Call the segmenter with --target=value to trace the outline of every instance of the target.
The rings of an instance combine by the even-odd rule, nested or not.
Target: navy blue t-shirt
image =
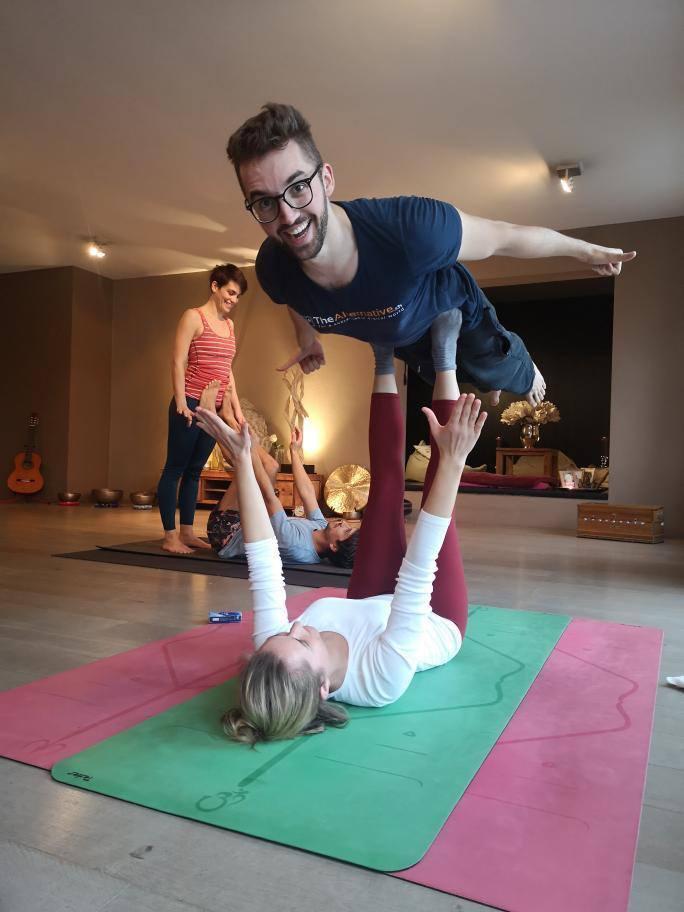
[[[455,207],[447,203],[422,197],[397,197],[384,199],[361,199],[333,204],[342,207],[351,221],[358,248],[358,270],[351,282],[342,288],[326,289],[313,282],[302,269],[297,260],[271,237],[262,244],[256,262],[256,273],[261,286],[274,302],[289,306],[319,332],[347,335],[360,340],[396,347],[410,345],[425,334],[438,314],[458,307],[463,311],[463,332],[474,328],[480,321],[482,310],[481,293],[469,271],[457,261],[462,235],[461,217]]]

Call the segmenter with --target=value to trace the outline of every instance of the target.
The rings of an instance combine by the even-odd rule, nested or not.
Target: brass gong
[[[361,465],[348,464],[336,468],[329,476],[325,484],[324,493],[325,502],[329,508],[338,514],[353,513],[364,508],[368,501],[371,477],[369,471]]]

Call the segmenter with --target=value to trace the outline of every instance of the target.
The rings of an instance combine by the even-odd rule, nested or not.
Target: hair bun
[[[259,741],[261,736],[256,726],[247,719],[243,714],[241,708],[233,708],[224,713],[222,720],[222,725],[225,733],[234,740],[252,745]]]

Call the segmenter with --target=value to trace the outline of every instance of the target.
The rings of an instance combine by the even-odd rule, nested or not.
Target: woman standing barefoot
[[[236,347],[233,323],[229,316],[241,296],[247,289],[247,282],[242,272],[235,265],[227,264],[213,268],[210,277],[210,297],[203,306],[185,311],[177,327],[172,360],[172,379],[174,395],[169,407],[167,459],[158,486],[158,504],[164,530],[163,549],[173,553],[187,554],[196,548],[210,549],[209,544],[195,535],[193,527],[200,473],[214,446],[214,440],[196,425],[193,414],[205,386],[213,380],[219,381],[216,404],[226,422],[238,429],[244,422],[231,369]],[[180,513],[180,529],[176,529],[175,514],[177,501]]]

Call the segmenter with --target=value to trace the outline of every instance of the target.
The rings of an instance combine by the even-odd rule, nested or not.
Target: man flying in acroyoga
[[[280,370],[299,363],[305,374],[317,370],[326,362],[318,333],[340,333],[372,344],[378,374],[393,372],[393,356],[403,359],[431,383],[439,372],[453,371],[458,351],[458,378],[492,394],[489,401],[496,405],[502,389],[524,397],[534,406],[543,400],[547,385],[519,337],[501,326],[495,311],[463,263],[496,255],[520,258],[571,257],[585,263],[601,276],[618,276],[622,263],[633,259],[637,253],[598,246],[546,228],[521,226],[469,215],[446,202],[416,196],[332,202],[335,182],[332,166],[322,159],[305,118],[291,105],[267,104],[232,135],[226,148],[237,174],[247,208],[268,235],[257,256],[256,271],[260,284],[275,303],[287,305],[300,349]]]

